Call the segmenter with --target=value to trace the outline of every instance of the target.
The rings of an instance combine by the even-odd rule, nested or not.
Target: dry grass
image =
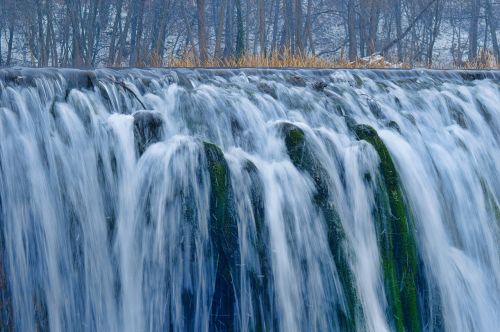
[[[500,68],[500,63],[491,52],[487,51],[484,51],[484,49],[481,49],[478,56],[476,60],[471,62],[467,61],[462,64],[462,68],[467,69],[483,69]]]
[[[202,63],[191,53],[186,53],[177,58],[172,59],[168,64],[169,67],[205,67],[209,68],[224,67],[234,68],[241,67],[286,68],[311,67],[314,68],[328,68],[333,67],[334,63],[325,59],[314,56],[304,55],[294,55],[289,52],[282,53],[274,53],[270,56],[254,55],[248,54],[238,58],[226,58],[218,59],[214,58]]]
[[[191,53],[185,53],[180,56],[169,61],[167,67],[181,67],[190,68],[194,67],[217,68],[223,67],[231,68],[250,67],[273,68],[390,68],[395,66],[387,62],[382,57],[366,60],[361,59],[351,62],[344,60],[332,60],[311,55],[301,55],[293,54],[290,52],[286,51],[281,53],[276,52],[268,56],[247,54],[240,58],[211,59],[205,62],[201,62]],[[398,66],[399,67],[410,68],[405,66]]]
[[[205,62],[200,62],[194,54],[190,52],[184,53],[180,56],[172,59],[167,63],[167,67],[175,67],[192,68],[196,67],[215,68],[234,68],[249,67],[272,68],[373,68],[398,68],[403,69],[420,68],[427,67],[424,65],[416,65],[412,66],[406,63],[394,64],[387,61],[381,55],[376,55],[351,62],[346,60],[333,60],[311,55],[296,55],[286,51],[281,53],[275,52],[269,56],[255,55],[247,54],[240,58],[211,59]],[[496,60],[491,54],[480,54],[478,61],[473,63],[465,62],[459,66],[451,66],[454,69],[483,69],[500,68],[500,64]],[[449,69],[450,66],[434,65],[433,68],[442,69]],[[155,61],[154,63],[160,63]]]

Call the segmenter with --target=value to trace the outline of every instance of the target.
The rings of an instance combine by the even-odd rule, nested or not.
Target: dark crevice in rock
[[[144,152],[150,145],[160,141],[163,139],[163,118],[161,112],[151,111],[138,111],[133,114],[134,120],[134,134],[138,156],[141,156]]]

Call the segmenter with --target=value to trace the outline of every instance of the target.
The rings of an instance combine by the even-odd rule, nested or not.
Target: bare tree
[[[201,63],[205,63],[208,58],[208,45],[206,32],[205,11],[205,0],[197,0],[197,7],[198,29],[199,55]]]
[[[258,0],[258,34],[259,46],[261,54],[265,55],[266,53],[266,28],[265,9],[265,5],[264,0]]]
[[[486,13],[488,18],[489,25],[491,34],[493,53],[496,57],[496,61],[499,62],[500,60],[500,52],[496,33],[497,33],[497,16],[494,15],[493,9],[492,5],[491,0],[485,0]]]
[[[476,62],[478,43],[478,25],[480,9],[480,0],[471,0],[471,15],[469,31],[469,52],[468,57],[470,62]]]
[[[347,5],[347,30],[349,46],[349,60],[352,61],[356,60],[357,56],[357,42],[356,25],[355,2],[355,0],[348,0]]]

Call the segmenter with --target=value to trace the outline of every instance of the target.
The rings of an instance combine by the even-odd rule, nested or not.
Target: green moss
[[[321,211],[326,222],[328,242],[339,276],[347,303],[347,310],[337,309],[337,313],[340,321],[342,331],[352,331],[356,330],[356,323],[360,316],[361,307],[357,295],[355,287],[353,274],[346,255],[347,245],[346,236],[339,216],[331,202],[329,188],[329,175],[311,149],[302,130],[294,125],[286,123],[282,125],[281,129],[289,156],[292,162],[296,167],[310,176],[315,184],[316,192],[314,196],[314,203]]]
[[[285,133],[285,143],[290,156],[294,164],[299,164],[302,168],[302,160],[305,141],[305,135],[301,129],[290,124],[284,124],[283,130]]]
[[[367,141],[374,147],[380,158],[378,189],[376,198],[377,202],[377,223],[376,227],[381,249],[386,293],[396,331],[420,331],[419,313],[417,299],[417,290],[418,266],[416,246],[414,235],[414,226],[407,217],[405,205],[400,187],[398,175],[391,157],[385,145],[373,128],[366,125],[357,125],[355,130],[358,139]]]
[[[235,292],[239,278],[237,265],[239,261],[238,230],[236,220],[232,214],[234,203],[229,169],[222,150],[214,144],[203,142],[210,179],[211,192],[210,197],[210,207],[209,230],[216,256],[217,268],[215,287],[211,308],[210,322],[211,330],[217,330],[232,331],[234,327],[233,320],[235,316],[234,303],[236,296]]]

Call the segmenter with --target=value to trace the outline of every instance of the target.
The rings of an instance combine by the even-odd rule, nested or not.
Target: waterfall
[[[500,325],[500,72],[479,71],[184,69],[70,70],[13,68],[0,71],[0,331],[497,331]]]

